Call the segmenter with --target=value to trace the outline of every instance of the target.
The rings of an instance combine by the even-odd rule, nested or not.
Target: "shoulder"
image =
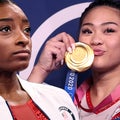
[[[20,82],[24,89],[25,87],[25,90],[28,90],[32,92],[32,91],[36,92],[35,91],[41,94],[42,94],[42,93],[47,95],[50,94],[50,96],[55,96],[53,97],[60,95],[58,96],[63,96],[63,98],[66,98],[71,99],[67,92],[63,89],[58,87],[53,86],[48,84],[44,84],[44,83],[41,84],[30,82],[26,80],[21,79],[18,75],[18,77]]]
[[[69,118],[74,118],[69,120],[73,120],[75,118],[77,120],[78,120],[78,113],[76,108],[71,98],[67,92],[61,88],[56,87],[51,85],[45,84],[41,84],[29,82],[26,80],[22,80],[24,79],[19,78],[20,83],[23,88],[30,96],[35,103],[43,109],[45,110],[43,111],[49,111],[46,113],[50,114],[48,113],[54,114],[52,113],[57,114],[60,112],[61,114],[64,113],[69,114],[67,115],[71,117]],[[53,108],[54,112],[52,110],[51,112],[51,107]],[[40,101],[44,101],[45,102],[40,102]]]

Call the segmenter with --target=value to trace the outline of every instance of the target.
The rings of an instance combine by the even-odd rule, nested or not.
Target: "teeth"
[[[92,49],[89,45],[86,44],[81,42],[77,42],[76,44],[75,42],[75,49],[71,52],[73,53],[67,52],[66,52],[65,56],[65,60],[66,64],[68,67],[69,68],[74,71],[82,72],[90,68],[93,62],[94,58],[94,53]]]

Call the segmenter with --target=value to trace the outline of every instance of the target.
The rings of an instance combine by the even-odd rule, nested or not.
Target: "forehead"
[[[118,20],[119,23],[120,21],[120,10],[107,6],[98,6],[100,7],[96,7],[89,11],[87,15],[85,17],[84,21],[86,21],[92,19],[102,21],[100,20],[104,21],[102,20],[106,21],[109,20],[107,21],[112,20],[110,21],[114,20]]]
[[[21,9],[21,7],[20,9],[17,5],[13,4],[3,4],[5,5],[0,5],[0,18],[13,17],[11,18],[15,17],[19,17],[17,18],[23,17],[27,19],[26,15],[24,13]]]

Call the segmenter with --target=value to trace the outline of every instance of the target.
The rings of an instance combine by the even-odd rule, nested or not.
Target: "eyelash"
[[[4,26],[0,27],[0,32],[8,33],[8,32],[12,31],[11,27],[9,26]],[[26,34],[30,34],[31,30],[31,27],[26,27],[24,30],[25,35]]]
[[[28,27],[24,29],[24,31],[25,33],[30,34],[31,32],[31,27]]]
[[[115,30],[111,28],[107,28],[104,32],[104,33],[108,32],[106,33],[111,33],[115,32]]]
[[[115,32],[115,30],[111,28],[108,28],[106,29],[102,32],[107,33],[109,33],[107,34]],[[88,29],[83,29],[82,32],[84,34],[92,34],[93,33],[92,30]]]
[[[84,34],[91,34],[93,32],[91,30],[87,29],[83,29],[82,32]]]
[[[11,30],[10,26],[5,26],[0,28],[0,32],[7,32],[11,31]]]

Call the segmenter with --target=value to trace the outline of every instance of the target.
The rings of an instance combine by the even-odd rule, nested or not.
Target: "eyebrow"
[[[81,25],[84,26],[88,25],[93,26],[93,24],[91,23],[85,23]]]
[[[13,21],[13,19],[11,18],[2,18],[1,20],[0,18],[0,22],[6,21],[4,22]]]
[[[114,24],[112,25],[117,25],[118,27],[118,24],[114,22],[107,22],[100,24],[104,26],[105,25]],[[95,24],[89,23],[85,23],[81,26],[87,26],[85,25],[93,26]]]
[[[27,19],[22,19],[22,22],[27,23],[29,23],[29,20]]]
[[[1,17],[0,22],[7,22],[14,21],[14,19],[10,18],[2,18]],[[25,23],[29,23],[28,19],[22,19],[22,22]]]
[[[119,25],[117,23],[113,22],[106,22],[101,25],[104,25],[112,24],[115,25]]]

